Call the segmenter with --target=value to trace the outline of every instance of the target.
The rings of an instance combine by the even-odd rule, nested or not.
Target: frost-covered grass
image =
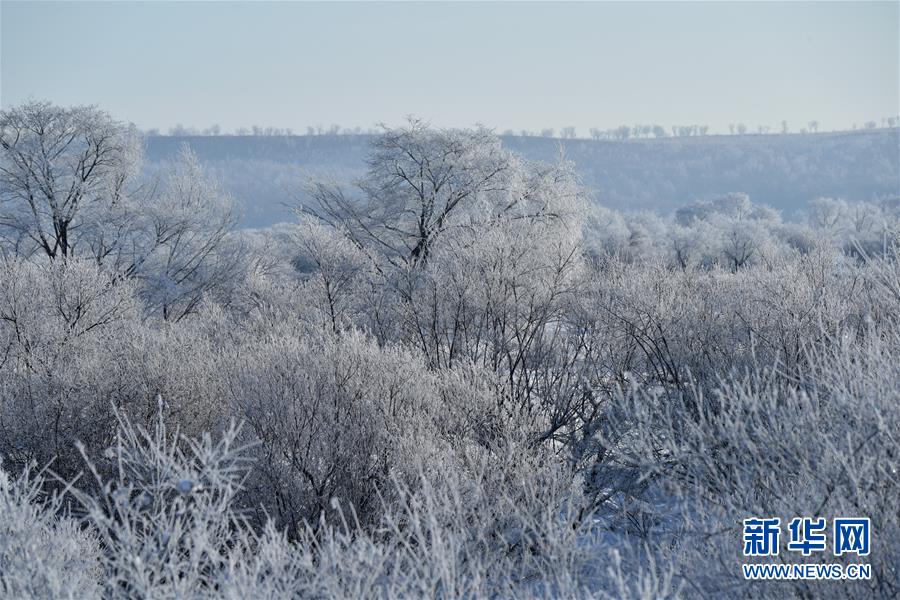
[[[654,565],[626,575],[620,552],[601,545],[598,531],[566,474],[522,447],[497,448],[492,454],[473,452],[464,457],[465,468],[449,470],[432,481],[422,475],[414,490],[397,483],[393,501],[386,503],[375,527],[361,526],[351,505],[345,508],[333,497],[334,520],[305,525],[291,541],[271,523],[257,531],[245,520],[235,498],[247,468],[245,449],[234,445],[239,430],[230,427],[220,440],[192,440],[168,434],[161,418],[151,433],[122,419],[116,443],[107,454],[114,474],[108,481],[88,462],[99,484],[91,494],[75,486],[68,488],[75,517],[61,516],[60,496],[44,500],[39,489],[48,483],[42,474],[27,471],[12,479],[4,472],[0,478],[0,516],[4,525],[0,555],[0,590],[9,597],[130,597],[153,598],[216,597],[529,597],[533,596],[580,597],[607,592],[614,597],[628,589],[646,597],[664,597],[678,590],[671,573]]]

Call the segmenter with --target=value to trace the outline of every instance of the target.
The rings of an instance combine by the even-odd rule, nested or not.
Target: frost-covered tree
[[[373,271],[382,281],[373,292],[393,295],[394,302],[369,302],[370,306],[386,305],[386,312],[372,315],[375,331],[419,345],[433,365],[450,364],[461,355],[488,362],[508,353],[511,341],[533,338],[513,334],[520,325],[539,331],[555,310],[537,303],[527,322],[509,302],[513,294],[530,294],[532,301],[556,303],[578,261],[584,198],[568,165],[529,164],[502,147],[500,141],[488,131],[433,130],[414,120],[407,128],[388,131],[374,143],[368,175],[357,184],[358,196],[350,196],[341,189],[320,184],[313,188],[313,206],[307,209],[369,256]],[[514,328],[486,336],[475,332],[488,325]],[[509,308],[517,312],[501,317],[502,313]],[[467,338],[477,345],[468,348]]]
[[[771,247],[771,241],[776,229],[781,223],[779,214],[771,208],[753,203],[745,193],[731,193],[711,200],[695,202],[675,211],[674,226],[675,259],[680,264],[686,264],[683,254],[689,248],[687,236],[697,238],[701,236],[710,260],[718,260],[736,270],[759,258],[766,249]]]
[[[556,427],[572,418],[570,403],[553,397],[552,387],[562,384],[554,375],[559,362],[572,360],[562,334],[565,311],[581,282],[584,259],[581,243],[586,210],[583,193],[568,164],[530,164],[502,147],[499,140],[487,131],[434,130],[414,121],[406,128],[388,131],[374,143],[368,175],[358,183],[355,198],[339,188],[319,184],[312,188],[313,204],[305,209],[332,230],[330,247],[353,259],[350,263],[324,256],[317,230],[305,228],[300,255],[312,255],[318,273],[308,279],[320,289],[319,306],[322,314],[335,314],[350,302],[360,307],[357,319],[385,343],[402,343],[418,349],[430,369],[441,370],[470,362],[494,374],[496,385],[505,389],[505,411],[535,411],[534,432]],[[348,277],[357,272],[353,288],[358,300],[347,299]],[[569,400],[580,398],[568,380]],[[369,263],[363,274],[357,265],[362,256]],[[353,242],[344,251],[340,238]],[[333,318],[327,328],[337,331]]]
[[[81,253],[94,255],[99,262],[118,241],[116,234],[120,219],[119,208],[126,201],[139,163],[141,147],[135,129],[114,120],[106,113],[94,107],[63,108],[42,102],[30,102],[0,112],[0,238],[6,250],[25,255],[38,251],[51,259]]]
[[[847,225],[848,211],[847,203],[843,200],[839,199],[824,197],[820,197],[811,202],[808,207],[809,218],[812,226],[817,229],[827,233],[837,234]]]
[[[170,165],[157,191],[139,207],[139,217],[128,237],[129,244],[118,256],[118,266],[124,273],[141,281],[141,293],[150,312],[157,312],[168,320],[178,320],[194,312],[205,296],[226,290],[237,273],[240,257],[238,241],[233,234],[236,218],[233,204],[229,196],[220,190],[216,182],[205,174],[194,153],[186,145],[181,151],[177,161]]]
[[[203,172],[195,156],[186,147],[163,175],[161,184],[140,177],[141,142],[134,129],[114,120],[106,113],[93,107],[61,108],[48,103],[32,102],[0,112],[0,251],[17,256],[57,258],[90,258],[104,269],[119,276],[139,278],[142,282],[149,310],[175,320],[194,311],[204,295],[224,287],[234,274],[237,255],[232,232],[236,222],[231,201]]]
[[[312,205],[306,208],[325,222],[343,230],[362,248],[385,257],[392,264],[414,266],[426,263],[433,248],[448,231],[488,222],[512,213],[519,214],[528,200],[525,190],[516,199],[511,175],[515,170],[515,158],[501,147],[499,139],[486,129],[470,131],[429,129],[422,121],[412,121],[407,128],[387,131],[375,141],[367,175],[357,186],[356,195],[350,195],[340,187],[319,183],[311,189]],[[539,218],[542,207],[529,205]]]

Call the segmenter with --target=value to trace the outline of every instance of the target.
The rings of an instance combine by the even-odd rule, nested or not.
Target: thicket
[[[229,202],[187,153],[154,186],[141,176],[131,132],[98,111],[34,104],[3,112],[0,229],[0,595],[12,597],[454,597],[895,596],[900,594],[900,256],[900,206],[890,201],[865,206],[824,198],[809,208],[809,225],[783,223],[777,213],[738,194],[686,208],[668,218],[614,213],[590,206],[570,166],[528,163],[510,152],[487,130],[434,130],[417,121],[374,140],[367,176],[351,189],[324,182],[311,183],[294,224],[250,233],[234,229]],[[872,519],[871,581],[747,583],[741,575],[741,521],[752,516],[866,516]]]

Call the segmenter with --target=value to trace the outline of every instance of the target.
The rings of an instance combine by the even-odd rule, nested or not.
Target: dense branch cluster
[[[889,198],[863,205],[822,198],[809,206],[807,223],[785,223],[777,212],[738,193],[686,205],[670,216],[610,211],[590,204],[569,163],[533,164],[511,153],[489,130],[437,130],[415,120],[374,140],[366,175],[352,187],[321,181],[310,183],[295,222],[256,232],[235,230],[232,206],[188,150],[156,179],[141,173],[139,139],[98,109],[31,104],[0,113],[0,590],[9,597],[456,597],[893,596],[899,594],[900,512],[900,204]],[[876,537],[871,580],[841,584],[808,581],[750,584],[741,577],[741,520],[754,516],[847,516],[870,516]]]

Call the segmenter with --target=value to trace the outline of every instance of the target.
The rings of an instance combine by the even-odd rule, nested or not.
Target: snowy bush
[[[3,597],[28,599],[61,598],[87,598],[100,596],[102,576],[99,540],[93,531],[81,529],[76,520],[66,516],[58,516],[64,505],[60,495],[47,496],[42,487],[44,480],[41,473],[26,469],[13,478],[6,470],[0,469],[0,593]]]
[[[853,343],[851,334],[841,336],[830,349],[813,349],[799,381],[782,377],[779,366],[725,380],[711,393],[664,397],[651,391],[626,391],[615,408],[606,440],[615,449],[611,463],[640,472],[648,481],[640,518],[647,526],[646,534],[658,544],[678,544],[677,573],[703,590],[746,594],[782,594],[890,597],[898,592],[898,574],[895,558],[900,550],[900,520],[895,501],[899,483],[900,415],[896,401],[900,376],[895,359],[900,348],[900,331],[895,328],[867,330],[863,341]],[[864,515],[870,517],[878,538],[878,550],[869,557],[873,569],[871,581],[829,591],[827,582],[773,583],[764,591],[743,580],[739,570],[741,519],[764,514],[790,517]],[[634,510],[623,504],[624,516],[634,520]]]

